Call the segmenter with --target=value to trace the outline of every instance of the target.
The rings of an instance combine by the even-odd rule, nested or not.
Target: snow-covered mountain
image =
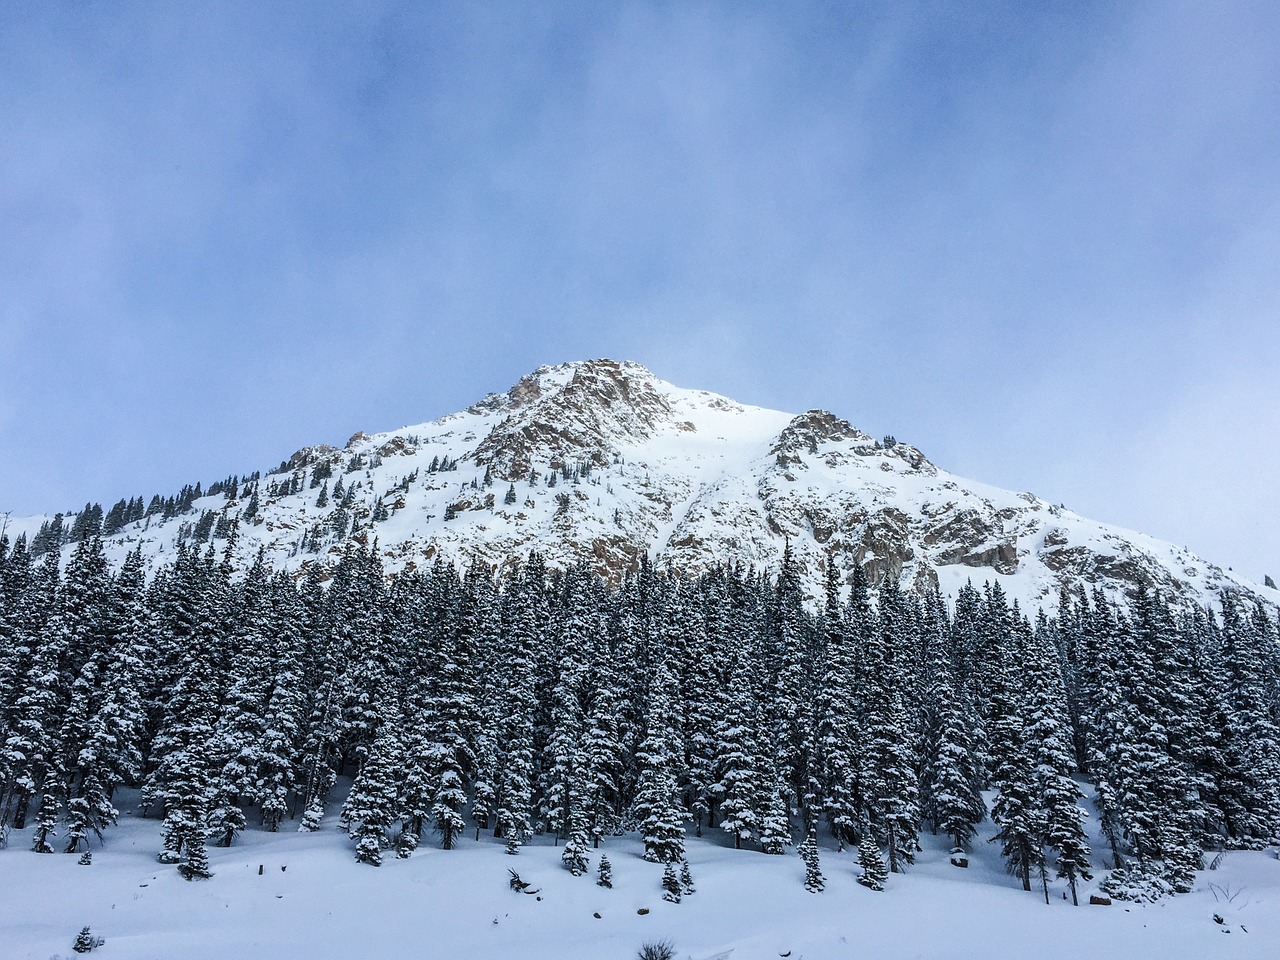
[[[1276,603],[1280,594],[1214,566],[1168,543],[1081,517],[1028,493],[1010,492],[948,474],[910,444],[876,440],[836,415],[819,409],[796,415],[748,406],[715,394],[672,386],[636,363],[595,360],[539,368],[508,390],[439,420],[374,435],[358,433],[341,449],[325,445],[304,448],[258,480],[195,499],[183,514],[165,519],[160,512],[126,525],[108,538],[109,554],[117,561],[139,544],[153,566],[172,558],[179,542],[225,532],[239,518],[234,558],[246,564],[262,549],[274,565],[293,570],[337,560],[349,538],[378,545],[389,572],[433,562],[437,557],[464,564],[478,559],[504,569],[537,549],[553,567],[587,557],[601,574],[616,581],[647,553],[654,562],[691,572],[729,562],[775,569],[788,542],[814,595],[821,589],[823,562],[833,560],[846,576],[860,563],[874,584],[887,575],[916,588],[936,583],[952,594],[966,581],[996,579],[1023,604],[1053,606],[1059,587],[1080,582],[1117,594],[1145,580],[1189,601],[1211,599],[1224,588],[1241,588]],[[36,533],[44,516],[11,523],[10,533]]]

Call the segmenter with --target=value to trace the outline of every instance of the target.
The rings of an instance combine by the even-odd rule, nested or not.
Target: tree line
[[[902,592],[892,579],[872,588],[858,568],[847,583],[828,572],[824,597],[810,603],[789,550],[776,576],[730,565],[691,579],[646,564],[612,590],[585,565],[549,571],[536,553],[508,577],[439,563],[387,578],[374,547],[352,543],[332,569],[311,564],[299,580],[258,560],[242,572],[211,548],[183,544],[173,562],[147,579],[138,551],[112,570],[97,536],[84,537],[61,569],[57,550],[37,558],[24,541],[0,541],[0,831],[29,830],[34,851],[82,852],[117,820],[116,790],[138,788],[143,814],[163,820],[161,857],[191,879],[209,875],[206,844],[231,845],[252,820],[265,830],[318,829],[340,776],[353,779],[338,816],[363,863],[408,856],[429,837],[448,850],[470,832],[491,831],[513,854],[536,833],[557,837],[568,870],[586,872],[592,849],[625,830],[639,831],[649,860],[681,864],[687,836],[720,830],[738,846],[781,855],[802,837],[810,889],[822,889],[814,839],[820,831],[856,850],[866,885],[911,867],[924,830],[947,836],[957,852],[993,839],[1025,890],[1065,878],[1073,895],[1100,859],[1111,894],[1140,900],[1190,890],[1205,850],[1264,847],[1280,834],[1280,632],[1273,612],[1248,597],[1226,592],[1217,608],[1177,606],[1147,587],[1117,602],[1100,591],[1064,591],[1054,614],[1023,612],[996,583],[964,587],[955,598]],[[1106,847],[1091,852],[1081,800],[1090,790]]]

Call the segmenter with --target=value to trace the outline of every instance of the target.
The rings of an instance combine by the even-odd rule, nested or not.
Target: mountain
[[[889,575],[906,586],[955,592],[966,580],[996,580],[1025,605],[1054,605],[1060,587],[1082,584],[1119,595],[1144,580],[1185,601],[1204,602],[1226,589],[1241,589],[1275,603],[1280,593],[1237,576],[1168,543],[1085,518],[1028,493],[1010,492],[947,473],[910,444],[874,438],[832,413],[818,409],[795,415],[749,406],[708,392],[675,387],[636,363],[594,360],[538,368],[509,389],[438,420],[373,435],[358,433],[341,449],[326,445],[303,448],[261,478],[214,485],[212,495],[182,497],[178,516],[157,508],[108,536],[108,554],[117,562],[139,544],[152,568],[174,557],[178,542],[213,539],[221,551],[233,520],[240,519],[233,557],[242,566],[263,550],[273,565],[293,570],[337,560],[349,538],[377,544],[389,572],[431,563],[482,561],[503,569],[537,549],[551,566],[568,566],[584,556],[612,582],[638,567],[642,556],[692,573],[725,562],[775,569],[788,544],[813,595],[821,589],[823,562],[833,559],[846,577],[860,563],[874,584]],[[11,522],[10,533],[36,534],[45,516]]]

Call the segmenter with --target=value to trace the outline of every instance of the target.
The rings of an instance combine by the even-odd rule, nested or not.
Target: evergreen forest
[[[441,563],[386,578],[376,549],[352,543],[333,567],[310,566],[300,580],[259,562],[239,571],[212,548],[188,545],[149,578],[140,552],[113,570],[96,534],[76,541],[68,559],[0,539],[0,844],[16,829],[41,853],[83,854],[112,827],[120,789],[136,790],[142,814],[163,821],[161,859],[192,880],[209,876],[207,844],[232,845],[243,830],[318,829],[326,813],[339,816],[357,860],[374,866],[429,842],[447,850],[486,830],[515,854],[534,836],[555,837],[569,872],[587,873],[589,852],[623,831],[638,831],[648,857],[692,889],[683,850],[688,838],[719,832],[724,842],[770,855],[801,853],[810,889],[823,889],[815,836],[855,849],[868,887],[911,868],[924,830],[947,837],[959,856],[973,844],[995,842],[1024,890],[1047,893],[1048,877],[1065,879],[1073,892],[1103,864],[1112,896],[1143,900],[1188,891],[1209,850],[1264,847],[1280,835],[1280,634],[1274,610],[1229,592],[1215,608],[1176,606],[1148,587],[1117,601],[1099,592],[1063,592],[1053,614],[1019,609],[994,582],[949,597],[902,592],[895,582],[827,581],[825,597],[806,597],[789,550],[776,574],[726,567],[691,579],[644,564],[614,589],[583,565],[551,571],[536,553],[503,578],[479,564],[463,571]],[[1091,851],[1084,798],[1089,797],[1106,847]],[[339,809],[338,778],[352,779]]]

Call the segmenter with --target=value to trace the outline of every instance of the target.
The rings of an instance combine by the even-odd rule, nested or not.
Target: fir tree
[[[858,847],[858,864],[862,872],[856,881],[874,891],[882,891],[888,875],[879,845],[876,841],[869,826],[864,827]]]
[[[825,882],[820,868],[818,847],[814,829],[811,827],[800,847],[800,855],[805,865],[806,874],[804,888],[811,893],[819,893],[825,890]]]
[[[1083,824],[1085,814],[1077,802],[1083,795],[1071,776],[1070,732],[1066,712],[1066,700],[1055,649],[1049,639],[1047,623],[1043,619],[1031,639],[1022,678],[1023,695],[1027,706],[1023,736],[1034,751],[1034,780],[1043,819],[1041,840],[1044,846],[1056,851],[1057,876],[1067,879],[1074,904],[1078,905],[1077,878],[1090,879],[1090,852]],[[1044,890],[1047,904],[1049,890],[1045,881]]]
[[[674,861],[668,861],[665,865],[662,880],[662,886],[664,890],[663,900],[673,903],[680,903],[682,899],[682,887],[676,871]]]
[[[851,592],[851,614],[847,618],[840,604],[834,562],[828,561],[822,626],[825,639],[825,660],[816,709],[818,774],[820,797],[818,801],[824,810],[832,833],[842,847],[854,842],[857,832],[859,799],[858,772],[863,761],[858,752],[857,645],[856,632],[864,629],[870,610],[867,600],[867,586],[860,565],[856,567]]]
[[[639,772],[634,809],[645,848],[644,859],[670,865],[683,856],[684,844],[683,814],[679,806],[675,765],[677,755],[676,734],[677,728],[672,701],[673,678],[664,660],[660,657],[650,683],[646,715],[647,734],[637,753]]]
[[[911,739],[911,726],[905,694],[908,678],[905,657],[907,623],[904,603],[894,580],[886,579],[882,588],[876,628],[868,638],[864,679],[864,726],[866,738],[863,779],[866,791],[866,803],[874,826],[882,832],[887,842],[890,872],[900,872],[913,861],[918,844],[919,796]]]
[[[682,859],[681,863],[680,876],[681,890],[684,895],[693,895],[696,891],[696,887],[692,875],[690,865],[687,859]]]
[[[351,838],[356,841],[355,860],[378,867],[381,863],[381,853],[389,844],[388,830],[396,819],[398,795],[396,777],[402,763],[401,745],[395,728],[399,723],[395,720],[389,719],[378,736],[343,806],[342,817]]]

